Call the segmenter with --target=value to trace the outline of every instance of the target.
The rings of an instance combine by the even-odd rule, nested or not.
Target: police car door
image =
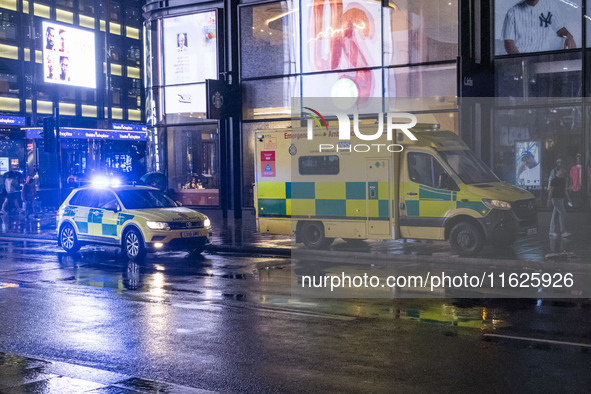
[[[78,191],[78,194],[74,197],[75,201],[71,203],[75,206],[74,220],[78,231],[78,237],[81,239],[88,239],[89,234],[88,221],[89,211],[96,201],[96,197],[92,190],[88,189]]]
[[[437,158],[427,151],[412,150],[405,151],[406,167],[401,174],[400,201],[400,220],[402,237],[429,239],[444,239],[443,223],[447,213],[455,207],[456,201],[456,187],[449,182],[453,182]]]
[[[118,236],[117,229],[117,223],[120,207],[118,200],[113,192],[110,190],[104,189],[106,190],[100,190],[98,194],[98,201],[95,209],[91,209],[92,213],[94,235],[111,240],[116,240]],[[89,215],[89,220],[91,219],[91,215]]]

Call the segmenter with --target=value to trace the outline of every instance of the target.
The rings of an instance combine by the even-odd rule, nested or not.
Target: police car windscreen
[[[494,182],[499,182],[499,180],[495,174],[470,150],[462,150],[440,151],[440,154],[465,184],[472,184]]]
[[[157,190],[121,190],[116,192],[123,205],[126,209],[139,209],[162,208],[176,207],[177,205],[174,201],[159,191]]]

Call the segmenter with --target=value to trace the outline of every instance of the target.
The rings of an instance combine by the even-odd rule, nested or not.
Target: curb
[[[369,262],[392,263],[396,262],[430,264],[444,264],[448,266],[473,266],[507,268],[515,268],[537,270],[552,269],[586,271],[591,270],[591,264],[579,262],[568,262],[556,260],[546,261],[516,260],[509,260],[473,257],[388,254],[369,252],[320,250],[261,247],[250,245],[239,246],[229,245],[207,245],[205,251],[211,254],[225,253],[290,257],[297,260],[311,260],[333,262],[344,264],[355,264]],[[27,237],[23,235],[13,235],[1,234],[0,241],[18,241],[49,242],[57,245],[55,238],[41,237]]]

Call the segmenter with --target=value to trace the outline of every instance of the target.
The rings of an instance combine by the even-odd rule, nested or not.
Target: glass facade
[[[257,130],[289,126],[292,98],[321,97],[355,97],[361,111],[366,98],[381,98],[387,107],[394,104],[396,98],[413,98],[438,97],[433,103],[424,108],[413,108],[426,113],[420,119],[436,122],[457,133],[458,129],[456,98],[457,92],[458,18],[458,1],[393,1],[386,8],[379,2],[301,0],[270,2],[262,4],[245,4],[239,7],[240,33],[239,39],[240,57],[240,82],[242,89],[242,203],[244,207],[253,207],[252,185],[254,181],[254,137]]]
[[[206,108],[205,93],[205,79],[218,79],[219,63],[217,11],[205,10],[151,20],[144,22],[144,41],[146,101],[145,110],[149,143],[147,159],[148,166],[151,170],[166,173],[168,178],[168,188],[183,205],[194,206],[220,206],[220,130],[217,122],[205,119]]]
[[[589,18],[583,14],[583,0],[575,0],[566,2],[541,0],[534,5],[510,0],[494,1],[494,67],[495,95],[502,98],[492,108],[493,136],[492,166],[501,179],[527,189],[536,195],[540,208],[546,207],[549,184],[558,168],[565,168],[575,208],[581,208],[588,205],[590,173],[588,163],[590,138],[588,125],[590,121],[586,98],[589,94],[589,66],[587,49],[589,45]],[[586,24],[587,34],[583,35],[582,24]],[[527,158],[531,154],[535,160]]]

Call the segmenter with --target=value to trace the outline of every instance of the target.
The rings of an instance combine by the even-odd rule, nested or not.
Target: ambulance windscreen
[[[463,150],[440,151],[439,153],[448,164],[465,184],[473,184],[493,182],[499,182],[497,176],[471,151],[467,149]]]

